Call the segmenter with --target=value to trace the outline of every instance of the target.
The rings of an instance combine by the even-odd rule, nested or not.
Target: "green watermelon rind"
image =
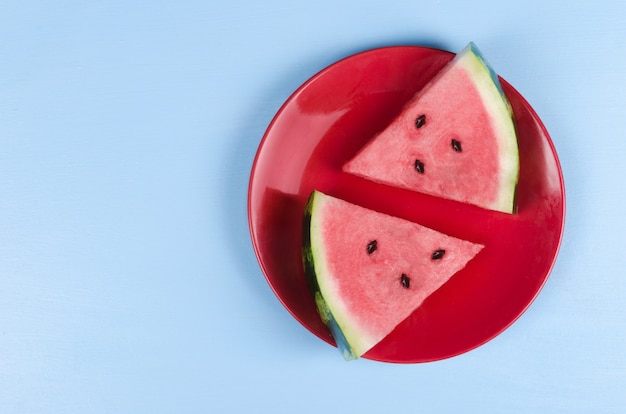
[[[516,192],[519,176],[519,151],[513,111],[500,82],[497,74],[474,43],[470,42],[455,58],[460,66],[469,73],[474,81],[481,86],[477,88],[487,111],[491,114],[491,118],[497,136],[501,138],[498,142],[499,146],[500,180],[499,193],[491,208],[503,212],[514,213],[516,204]],[[448,65],[452,68],[455,65]]]
[[[315,231],[316,225],[313,217],[320,216],[314,214],[323,198],[321,193],[314,190],[307,201],[303,223],[303,257],[304,271],[308,287],[313,296],[317,310],[323,323],[327,326],[345,360],[353,360],[358,358],[361,353],[355,350],[355,345],[350,343],[346,336],[359,337],[356,333],[351,334],[347,327],[351,325],[344,322],[339,310],[341,306],[340,301],[334,301],[332,297],[327,297],[323,292],[328,292],[327,280],[323,276],[329,274],[319,250],[320,243],[319,236]]]

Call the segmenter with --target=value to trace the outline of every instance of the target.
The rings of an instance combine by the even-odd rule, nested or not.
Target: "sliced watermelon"
[[[460,270],[481,250],[483,246],[449,236],[406,220],[384,214],[314,191],[307,202],[304,224],[303,257],[308,284],[313,294],[321,318],[329,328],[339,348],[347,360],[358,358],[387,336],[394,328],[404,320],[430,295]]]
[[[513,214],[515,203],[515,191],[518,179],[519,162],[517,140],[511,108],[495,73],[474,44],[470,44],[458,54],[420,91],[410,100],[395,120],[364,147],[354,158],[344,165],[343,171],[377,182],[476,205],[481,207]]]

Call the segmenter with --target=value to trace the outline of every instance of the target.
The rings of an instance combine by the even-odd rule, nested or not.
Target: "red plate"
[[[417,222],[453,236],[484,244],[484,250],[460,272],[431,296],[406,320],[363,357],[379,361],[411,363],[439,360],[471,350],[498,335],[519,317],[535,298],[548,277],[558,252],[564,226],[565,204],[563,179],[556,152],[548,134],[537,115],[523,97],[503,79],[503,88],[513,107],[518,131],[520,162],[520,176],[518,190],[518,213],[514,215],[488,211],[476,207],[412,192],[379,185],[341,173],[341,166],[397,114],[405,102],[454,56],[450,53],[430,48],[403,46],[376,49],[360,53],[337,62],[311,78],[290,97],[276,115],[263,137],[253,165],[249,187],[248,212],[252,242],[261,268],[272,289],[286,308],[301,324],[332,345],[334,341],[316,313],[315,305],[306,287],[301,259],[302,223],[305,201],[313,189],[368,207]]]

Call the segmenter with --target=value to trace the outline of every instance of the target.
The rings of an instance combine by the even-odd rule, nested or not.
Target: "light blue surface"
[[[0,413],[9,413],[435,413],[615,413],[626,412],[626,256],[623,245],[626,228],[624,173],[626,154],[626,3],[618,0],[580,3],[528,0],[523,2],[457,1],[227,1],[4,1],[0,5]],[[507,331],[482,347],[458,357],[430,364],[394,365],[362,360],[345,363],[337,351],[311,334],[286,312],[268,287],[257,264],[249,239],[246,211],[248,175],[260,137],[280,105],[302,82],[337,59],[371,47],[399,44],[433,45],[457,52],[473,39],[499,73],[527,98],[547,126],[561,159],[567,190],[567,224],[561,252],[550,278],[531,308]]]

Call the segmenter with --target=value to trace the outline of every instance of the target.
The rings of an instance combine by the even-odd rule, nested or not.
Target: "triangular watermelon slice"
[[[379,342],[404,320],[430,295],[444,284],[481,250],[483,246],[449,236],[406,220],[381,213],[314,191],[307,202],[304,224],[303,256],[307,280],[322,319],[329,328],[339,348],[347,360],[358,358]]]
[[[474,44],[470,44],[458,54],[420,91],[410,100],[396,119],[366,145],[354,158],[344,165],[343,171],[377,182],[480,206],[489,209],[510,213],[514,213],[515,191],[518,179],[519,162],[517,140],[511,109],[497,76]]]

